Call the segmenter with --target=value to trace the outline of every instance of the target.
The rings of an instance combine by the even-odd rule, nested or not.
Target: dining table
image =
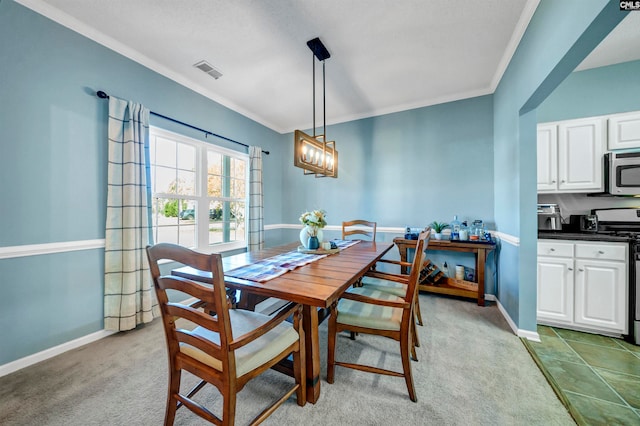
[[[297,303],[302,305],[302,321],[305,343],[307,402],[315,403],[320,396],[320,359],[319,326],[323,318],[330,312],[330,308],[350,286],[358,282],[363,275],[394,246],[393,242],[360,241],[336,252],[326,253],[320,250],[319,259],[307,264],[288,271],[281,275],[266,281],[256,281],[230,276],[226,273],[247,265],[260,264],[272,257],[299,250],[299,242],[229,256],[222,259],[226,287],[241,291],[240,307],[252,309],[258,301],[268,298],[274,298]],[[174,275],[211,284],[211,271],[203,271],[188,267],[179,267],[170,272]]]

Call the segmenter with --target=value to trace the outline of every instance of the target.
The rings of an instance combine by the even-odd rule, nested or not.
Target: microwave
[[[605,154],[605,175],[606,191],[612,195],[640,195],[640,151],[634,152],[625,152],[617,153],[611,152]]]

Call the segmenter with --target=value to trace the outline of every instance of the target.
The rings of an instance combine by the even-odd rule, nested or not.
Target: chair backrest
[[[346,221],[342,222],[342,239],[348,239],[347,237],[354,235],[363,236],[369,237],[371,241],[375,241],[376,235],[376,222],[369,221],[363,220],[353,220],[351,221]]]
[[[420,233],[416,242],[415,253],[409,276],[406,297],[405,299],[412,307],[414,298],[417,297],[417,288],[420,278],[420,274],[424,260],[426,256],[425,251],[427,248],[431,232],[431,229],[427,227],[425,230]]]
[[[222,366],[221,370],[234,377],[236,372],[235,357],[230,354],[228,342],[233,341],[225,288],[221,254],[202,254],[174,244],[161,243],[154,246],[147,246],[147,253],[155,289],[161,312],[169,354],[170,362],[175,362],[179,358],[187,364],[200,364],[198,360],[180,351],[180,344],[190,345],[219,360]],[[213,286],[209,286],[180,277],[169,275],[161,275],[158,262],[162,260],[168,260],[186,265],[202,271],[212,271]],[[189,330],[176,327],[176,321],[180,319],[184,319],[219,335],[219,344],[194,334]],[[167,295],[169,289],[179,291],[199,301],[190,305],[170,302]],[[219,375],[215,370],[210,369],[209,374]],[[204,307],[204,312],[193,306]],[[217,316],[209,315],[213,310]]]

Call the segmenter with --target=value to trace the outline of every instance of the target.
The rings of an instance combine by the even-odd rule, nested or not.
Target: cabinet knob
[[[556,183],[556,180],[552,180],[551,183]]]
[[[569,271],[573,271],[573,268],[569,267],[568,268]]]
[[[584,272],[584,269],[581,268],[577,269],[581,272]]]
[[[550,248],[551,253],[552,252],[556,250],[554,248]]]
[[[561,183],[566,183],[566,181],[564,180],[562,180]]]
[[[601,254],[605,254],[605,252],[601,250],[599,250],[598,253]]]

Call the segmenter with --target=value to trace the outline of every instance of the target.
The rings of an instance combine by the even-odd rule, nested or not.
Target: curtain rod
[[[223,136],[206,130],[189,124],[169,117],[152,111],[149,113],[158,117],[162,118],[195,130],[203,132],[205,134],[205,138],[210,135],[220,138],[233,143],[241,145],[248,148],[250,145],[245,144]],[[99,91],[95,93],[99,98],[104,99],[108,99],[109,95],[103,91]],[[269,156],[269,151],[262,150],[262,152]]]

